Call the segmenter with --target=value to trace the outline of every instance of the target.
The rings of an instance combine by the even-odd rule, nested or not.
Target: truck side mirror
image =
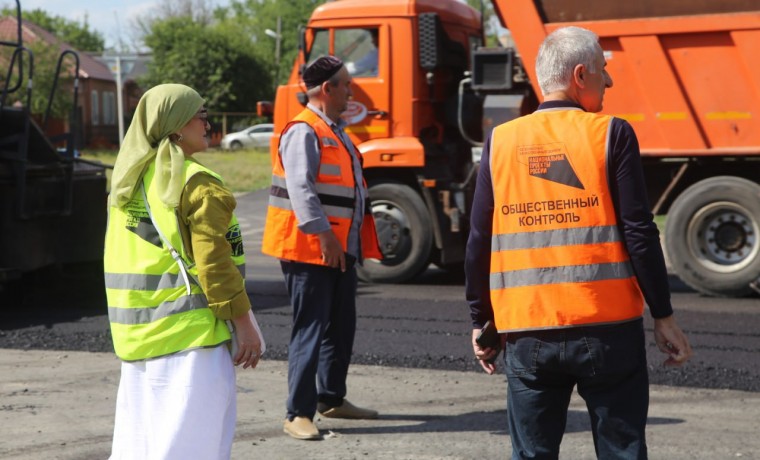
[[[305,53],[306,51],[306,40],[305,36],[306,28],[302,25],[299,26],[298,35],[298,48],[299,52]]]
[[[439,24],[439,18],[437,13],[423,13],[418,16],[419,50],[419,62],[421,67],[429,72],[433,70],[439,66],[441,62],[439,50],[440,49]]]
[[[300,65],[298,70],[299,76],[303,74],[306,66],[305,61],[306,63],[306,36],[305,38],[306,28],[303,26],[299,26],[298,37],[298,50],[300,61],[304,63]]]

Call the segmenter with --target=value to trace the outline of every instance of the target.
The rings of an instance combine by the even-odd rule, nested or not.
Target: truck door
[[[390,81],[390,64],[388,46],[387,28],[376,26],[322,29],[316,31],[311,51],[309,55],[309,62],[327,52],[342,59],[353,78],[353,99],[349,103],[348,110],[342,115],[348,124],[346,131],[357,145],[371,139],[391,137],[390,109],[389,105]]]

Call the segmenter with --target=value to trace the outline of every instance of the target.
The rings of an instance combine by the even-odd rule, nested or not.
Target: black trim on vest
[[[323,206],[332,206],[353,209],[354,205],[354,199],[347,197],[341,197],[333,195],[323,194],[317,194],[318,198]],[[270,188],[270,195],[280,198],[289,199],[289,195],[287,189],[273,184]]]
[[[289,199],[289,195],[287,189],[279,186],[273,185],[271,185],[270,190],[270,195],[273,196],[286,199]]]
[[[354,208],[354,199],[346,197],[340,197],[332,195],[318,194],[321,204],[325,206],[331,206],[342,207],[352,209]]]

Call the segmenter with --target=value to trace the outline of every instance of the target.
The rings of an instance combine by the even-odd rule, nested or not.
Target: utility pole
[[[120,147],[124,138],[124,79],[131,71],[138,57],[134,54],[126,53],[120,30],[119,14],[114,9],[113,13],[115,18],[118,49],[111,52],[104,52],[101,60],[107,64],[115,79],[116,87],[117,119],[119,138],[119,143]]]
[[[265,29],[265,34],[270,37],[275,39],[275,63],[274,82],[273,84],[275,92],[279,82],[280,61],[281,47],[281,17],[278,15],[277,20],[276,32],[269,29]]]
[[[116,81],[117,115],[117,119],[119,135],[119,144],[123,143],[124,133],[124,114],[123,91],[123,79],[132,69],[137,59],[137,55],[129,55],[118,52],[105,54],[100,58],[107,63]]]
[[[117,93],[117,119],[119,134],[119,144],[121,147],[124,137],[124,127],[123,116],[124,112],[123,105],[123,89],[122,74],[121,55],[117,53],[116,58],[116,72],[115,70]]]

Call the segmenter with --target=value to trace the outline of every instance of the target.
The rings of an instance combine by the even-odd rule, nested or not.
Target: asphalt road
[[[358,364],[480,372],[469,345],[471,329],[464,293],[462,276],[431,268],[411,283],[399,285],[376,285],[360,284],[358,299],[358,326],[353,361]],[[648,351],[651,383],[680,386],[760,391],[760,299],[719,299],[704,297],[688,289],[677,278],[671,277],[673,301],[678,321],[689,337],[695,352],[694,358],[685,368],[668,370],[659,365],[662,359],[653,342],[650,317],[645,319],[648,335]],[[72,271],[62,273],[51,270],[28,283],[23,298],[3,299],[0,311],[0,348],[99,351],[112,351],[104,303],[96,276],[81,276]],[[265,213],[265,191],[238,197],[238,213],[243,229],[248,255],[247,288],[268,345],[266,360],[284,360],[290,331],[290,308],[277,262],[258,254]]]

